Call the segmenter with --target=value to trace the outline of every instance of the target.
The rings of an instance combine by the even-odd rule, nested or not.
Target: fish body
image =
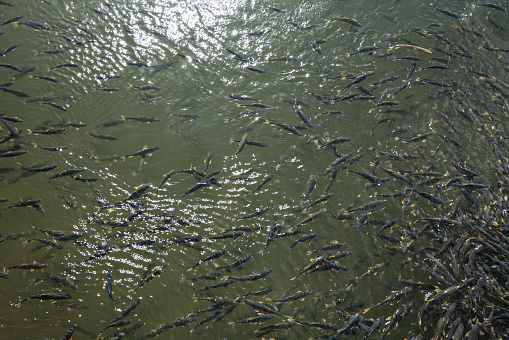
[[[34,299],[45,300],[55,300],[70,299],[71,295],[67,293],[43,293],[41,294],[33,295],[26,298],[22,300],[22,301],[18,303],[18,308],[20,308],[22,303],[26,302],[26,301]]]
[[[108,296],[110,300],[113,304],[115,303],[113,299],[112,293],[113,287],[112,289],[113,281],[112,274],[111,270],[108,270],[106,276],[104,285],[106,289]]]
[[[196,262],[194,266],[190,269],[192,269],[203,263],[219,257],[226,253],[228,251],[225,249],[217,251],[216,251],[210,255]]]

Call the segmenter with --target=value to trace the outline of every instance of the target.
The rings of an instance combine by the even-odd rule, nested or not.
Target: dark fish
[[[61,339],[62,340],[71,340],[75,330],[77,326],[78,325],[74,324],[68,329],[67,330],[64,335]]]
[[[148,122],[146,123],[155,122],[160,122],[161,120],[161,119],[157,117],[152,117],[138,116],[136,117],[123,117],[124,120],[130,120],[142,122]]]
[[[29,269],[33,271],[34,270],[44,268],[48,266],[48,264],[39,263],[34,261],[33,263],[24,264],[7,267],[6,269],[10,270],[11,269]]]
[[[13,45],[9,47],[2,53],[0,53],[0,58],[1,56],[5,57],[6,54],[13,51],[22,44],[19,43],[14,45]]]
[[[8,64],[0,63],[0,67],[5,67],[13,70],[18,72],[22,72],[23,70],[20,68],[14,65]]]
[[[359,27],[363,27],[359,22],[354,19],[349,18],[345,17],[341,17],[343,18],[337,18],[329,20],[329,21],[325,23],[328,24],[332,22],[339,21],[345,22],[353,26]]]
[[[260,315],[246,319],[233,322],[230,322],[230,324],[234,324],[251,323],[262,323],[269,320],[273,319],[276,315],[274,314],[262,314]]]
[[[67,63],[65,64],[61,64],[54,67],[50,68],[50,70],[54,70],[59,68],[68,67],[81,67],[81,65],[79,64]]]
[[[314,220],[323,213],[320,211],[319,211],[315,213],[306,218],[298,223],[293,227],[292,226],[292,230],[297,228],[298,227],[306,224]],[[332,195],[331,193],[330,195]]]
[[[364,310],[363,313],[364,314],[369,311],[385,304],[393,301],[398,300],[403,297],[410,293],[412,289],[408,287],[406,287],[401,290],[395,292],[382,301],[375,305],[371,307]]]
[[[301,209],[302,211],[307,210],[314,206],[323,202],[326,202],[331,196],[332,198],[333,193],[327,193],[318,198],[317,200],[306,206]]]
[[[145,192],[145,191],[149,189],[151,185],[151,183],[145,183],[147,184],[143,184],[140,186],[128,196],[124,201],[124,202],[130,200],[136,199],[142,196]]]
[[[8,208],[25,207],[30,207],[35,206],[43,200],[40,199],[35,199],[31,200],[21,201],[13,205],[8,207]]]
[[[383,183],[375,176],[371,174],[351,170],[348,172],[352,172],[359,175],[364,178],[370,181],[372,184],[377,185],[382,185]]]
[[[373,83],[372,86],[376,86],[382,84],[391,82],[396,80],[401,77],[398,75],[394,76],[392,76],[377,82]]]
[[[300,291],[292,295],[285,298],[279,299],[274,299],[271,301],[275,302],[278,302],[283,303],[296,300],[303,299],[308,296],[313,294],[316,292],[313,290],[303,290],[305,291]]]
[[[258,210],[253,213],[239,217],[235,218],[237,220],[247,219],[249,218],[256,217],[262,215],[269,210],[270,207],[265,207],[267,208],[256,209]]]
[[[85,170],[85,169],[80,168],[78,169],[73,169],[62,171],[61,173],[54,175],[49,178],[51,181],[51,179],[63,177],[68,176],[72,176]]]
[[[30,95],[24,92],[17,90],[12,89],[2,86],[0,86],[0,90],[5,91],[3,92],[9,93],[15,95],[19,97],[30,97]]]
[[[18,304],[18,308],[20,308],[22,303],[29,300],[33,299],[46,300],[55,300],[70,299],[71,295],[67,293],[44,293],[40,294],[34,295],[28,297],[24,299],[20,302]]]
[[[248,135],[249,134],[245,133],[242,138],[239,144],[239,146],[236,152],[231,156],[228,158],[231,158],[237,155],[242,151],[245,146],[247,142],[247,139]]]
[[[375,71],[368,71],[360,74],[354,79],[353,79],[351,83],[348,84],[340,90],[343,91],[351,87],[352,86],[357,84],[363,81],[368,77],[376,73]]]
[[[129,314],[140,304],[142,299],[140,298],[138,298],[138,299],[125,309],[121,311],[121,314],[111,321],[111,323],[115,323]]]
[[[53,77],[43,76],[30,76],[30,78],[39,79],[49,81],[55,83],[61,83],[63,82]]]
[[[432,4],[431,4],[435,9],[444,14],[451,17],[456,18],[460,18],[464,15],[460,13],[447,10],[440,9],[440,8]]]
[[[113,136],[100,134],[94,134],[90,132],[86,132],[91,136],[100,139],[111,141],[116,140],[120,139],[118,138]]]
[[[57,165],[53,164],[49,164],[51,165],[35,165],[31,167],[26,167],[22,165],[21,166],[24,170],[28,170],[27,171],[36,173],[41,172],[45,172],[53,169],[57,167]]]
[[[254,281],[262,279],[273,271],[273,268],[268,268],[259,272],[251,274],[246,276],[240,277],[233,276],[229,277],[226,278],[233,281]]]
[[[44,150],[51,151],[62,151],[68,148],[67,146],[48,147],[44,147],[39,145],[35,145],[35,146],[40,148]]]
[[[210,236],[209,239],[214,240],[220,239],[235,238],[240,236],[244,234],[245,233],[243,230],[239,230],[237,231],[233,231],[229,232],[221,233],[217,235]]]
[[[64,128],[50,128],[46,130],[34,131],[27,129],[27,130],[29,134],[33,134],[37,135],[39,134],[46,135],[65,134],[66,134],[66,129]]]
[[[304,203],[313,190],[315,189],[318,177],[318,175],[314,175],[310,177],[310,179],[307,184],[307,189],[302,203]]]
[[[9,19],[1,24],[0,25],[1,26],[11,23],[17,22],[20,19],[24,17],[22,16],[16,16],[18,17],[14,17],[10,19]]]
[[[55,103],[51,102],[44,102],[40,103],[42,104],[54,107],[62,111],[67,111],[67,108],[65,106],[59,105]]]
[[[124,159],[126,158],[138,156],[142,157],[149,156],[156,150],[159,149],[159,146],[156,146],[152,147],[145,147],[141,150],[137,152],[123,156],[122,158]]]
[[[206,186],[209,182],[213,182],[214,178],[213,177],[218,174],[221,170],[217,170],[205,176],[196,184],[185,192],[180,198],[181,201],[185,196],[186,196]],[[197,172],[193,171],[194,175]]]
[[[297,245],[303,242],[305,242],[312,239],[316,238],[318,235],[318,233],[311,233],[313,234],[305,235],[301,236],[298,240],[294,241],[290,247],[289,251],[291,252],[292,248]]]
[[[259,184],[257,188],[256,188],[250,193],[254,193],[258,191],[267,183],[275,176],[273,174],[269,174],[267,175],[266,175],[263,181]]]
[[[221,256],[227,252],[226,248],[222,250],[216,251],[210,255],[196,262],[195,264],[190,270],[203,263],[210,260],[215,259]]]
[[[227,266],[220,267],[216,267],[215,269],[228,271],[229,272],[234,269],[242,265],[251,259],[254,255],[252,253],[243,257],[232,264]]]
[[[311,122],[300,109],[296,104],[295,106],[295,110],[298,115],[304,123],[306,125],[310,128],[313,128],[313,126]]]
[[[259,69],[256,68],[251,66],[247,66],[246,68],[251,71],[259,73],[266,73],[266,71]]]
[[[135,291],[142,287],[147,283],[156,277],[159,276],[166,267],[168,264],[167,265],[166,263],[161,266],[156,267],[147,277],[139,281],[135,288],[132,290]]]
[[[29,239],[25,242],[36,241],[37,241],[47,245],[54,248],[59,249],[63,249],[63,246],[52,240],[48,240],[37,238],[33,238],[35,239]]]
[[[342,156],[337,159],[332,163],[331,163],[330,167],[334,167],[339,165],[341,164],[350,158],[356,151],[354,151]]]
[[[112,289],[113,281],[112,274],[111,270],[108,270],[106,276],[104,284],[104,288],[105,287],[109,298],[113,304],[115,304],[113,298],[112,293]]]
[[[271,106],[264,104],[254,103],[250,103],[252,104],[240,104],[236,106],[243,107],[247,107],[264,108],[271,108]]]
[[[47,272],[45,273],[44,273],[46,277],[60,284],[60,285],[68,287],[73,289],[77,289],[77,288],[76,284],[69,279],[70,278],[58,276],[52,273],[48,272]]]
[[[350,57],[360,53],[369,52],[371,52],[379,49],[378,47],[372,46],[368,46],[360,49],[353,53],[350,53],[349,55]]]
[[[160,188],[164,185],[164,183],[170,179],[172,175],[173,175],[177,172],[175,170],[171,170],[171,171],[164,175],[162,180],[156,191],[156,194]]]
[[[270,314],[282,315],[278,310],[276,307],[261,302],[248,299],[244,299],[244,302],[255,309],[255,310],[259,311],[263,313]]]

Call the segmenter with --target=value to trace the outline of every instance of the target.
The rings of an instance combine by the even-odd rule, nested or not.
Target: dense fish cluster
[[[445,1],[420,7],[430,16],[427,25],[405,29],[365,45],[378,32],[360,19],[341,15],[341,2],[323,2],[334,15],[313,24],[288,9],[265,6],[259,8],[268,24],[260,30],[242,33],[247,40],[285,34],[274,23],[282,23],[297,36],[296,41],[280,41],[289,54],[264,56],[233,41],[207,54],[193,55],[184,43],[176,46],[173,56],[148,61],[141,58],[122,63],[123,74],[91,74],[74,57],[113,43],[85,20],[62,23],[33,20],[16,11],[17,3],[0,2],[2,35],[0,42],[0,171],[2,191],[0,195],[0,288],[3,314],[18,315],[11,329],[36,323],[38,335],[55,338],[140,339],[173,337],[327,339],[349,338],[465,339],[509,337],[509,160],[506,156],[509,109],[509,41],[504,30],[509,29],[508,2],[459,4],[452,10]],[[207,73],[214,62],[251,80],[272,75],[275,87],[296,86],[291,95],[249,93],[245,88],[204,86],[206,95],[220,97],[221,108],[167,103],[162,86],[145,81],[147,77],[185,67]],[[142,113],[104,112],[104,121],[90,121],[71,112],[89,97],[99,95],[113,101],[125,98],[145,108]],[[163,154],[186,148],[170,144],[153,131],[164,124],[167,134],[177,134],[184,145],[199,144],[208,132],[220,137],[222,145],[200,145],[201,154],[186,155],[184,151],[169,160]],[[26,36],[26,30],[55,42],[54,50],[41,43],[34,51],[46,69],[39,65],[16,65],[17,56],[34,52],[33,42],[6,43],[6,37]],[[85,1],[77,4],[86,15],[106,23],[118,15],[118,3]],[[166,41],[174,39],[162,31],[124,24],[121,38],[131,41],[142,34]],[[97,83],[76,96],[65,94],[66,74],[74,74]],[[358,37],[345,52],[326,32]],[[31,217],[8,234],[3,222],[17,214]],[[47,96],[35,97],[18,84],[34,88],[48,86]],[[54,202],[62,202],[78,221],[68,222]],[[297,72],[307,65],[321,65],[318,73],[302,75]],[[34,195],[21,197],[12,190],[19,185],[34,191]],[[396,26],[395,12],[376,15]],[[218,27],[206,26],[208,34],[229,34]],[[119,166],[129,170],[121,175],[104,175]],[[358,125],[345,126],[348,115],[357,115]],[[354,65],[358,72],[343,72],[342,62]],[[37,109],[46,114],[44,120],[30,112]],[[19,294],[6,294],[9,283]],[[22,247],[24,256],[8,253]],[[42,2],[49,12],[54,0]],[[293,163],[301,164],[294,173],[289,170]]]

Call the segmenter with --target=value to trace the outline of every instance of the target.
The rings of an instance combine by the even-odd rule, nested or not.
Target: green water
[[[426,275],[409,265],[401,266],[410,255],[391,256],[384,248],[391,244],[374,236],[378,227],[367,223],[359,232],[356,221],[365,211],[352,212],[353,220],[340,221],[332,216],[350,206],[357,206],[379,199],[387,200],[367,220],[401,220],[389,234],[398,239],[409,238],[400,232],[408,225],[418,226],[422,214],[444,214],[457,195],[457,189],[419,186],[420,190],[440,197],[446,204],[438,206],[415,194],[413,207],[403,212],[402,203],[405,197],[382,198],[376,194],[391,194],[410,186],[376,169],[375,175],[388,181],[376,186],[349,170],[373,173],[377,150],[399,154],[423,155],[443,175],[442,183],[458,175],[447,158],[465,162],[480,175],[478,182],[493,185],[498,181],[486,161],[496,162],[479,126],[453,112],[457,102],[436,92],[448,89],[430,85],[414,85],[392,96],[407,78],[408,68],[416,62],[414,77],[450,83],[446,74],[472,95],[462,95],[479,113],[477,120],[489,127],[496,123],[505,135],[507,104],[472,69],[507,84],[507,53],[496,53],[483,48],[483,44],[509,49],[507,35],[488,21],[487,17],[509,30],[508,13],[459,1],[436,3],[439,7],[465,14],[461,19],[452,18],[419,1],[286,1],[275,4],[266,1],[74,2],[51,0],[47,3],[38,1],[16,1],[13,7],[0,5],[1,22],[17,16],[50,25],[48,30],[12,24],[0,26],[0,50],[18,43],[22,44],[0,60],[24,69],[36,65],[36,69],[7,87],[28,93],[27,99],[0,91],[0,112],[23,119],[23,123],[8,123],[22,129],[21,137],[4,143],[1,149],[19,144],[27,153],[13,158],[0,158],[0,196],[10,200],[1,204],[0,235],[30,233],[0,244],[0,268],[36,261],[49,266],[41,270],[10,269],[10,279],[0,279],[0,338],[59,339],[72,324],[78,325],[74,339],[93,339],[125,308],[141,296],[142,302],[128,318],[144,326],[126,337],[136,339],[169,322],[213,304],[194,298],[213,295],[232,298],[270,286],[276,287],[268,296],[246,298],[265,302],[309,288],[316,292],[305,299],[286,303],[277,317],[263,325],[228,324],[254,315],[253,308],[242,302],[220,322],[210,322],[189,333],[198,322],[213,313],[201,314],[194,323],[162,333],[161,338],[255,338],[257,328],[291,319],[342,324],[346,321],[326,308],[347,308],[352,315],[384,299],[391,291],[403,288],[398,279],[427,280]],[[310,176],[322,174],[338,156],[315,142],[347,136],[351,141],[336,145],[338,154],[365,155],[345,171],[341,165],[326,202],[299,212]],[[349,271],[325,271],[294,277],[318,254],[312,252],[334,241],[347,242],[352,255],[337,261]],[[308,91],[324,96],[362,93],[356,85],[341,91],[351,80],[326,78],[354,75],[369,71],[376,72],[358,85],[376,95],[376,100],[348,100],[329,105],[315,99]],[[217,170],[221,187],[210,185],[179,200],[198,181],[190,174],[176,174],[156,192],[164,173],[193,168],[203,172],[208,152],[212,158],[207,173]],[[234,284],[196,294],[199,289],[222,281],[188,280],[212,272],[227,276],[245,276],[268,268],[275,270],[262,280]],[[143,204],[144,212],[126,226],[114,228],[97,221],[120,223],[140,208],[126,205],[102,210],[100,206],[121,201],[143,183],[153,184],[144,197],[134,201]],[[63,241],[63,249],[52,249],[30,238],[52,238],[31,227],[87,234],[79,239],[89,246]],[[302,233],[293,237],[274,239],[264,251],[274,214],[280,214],[285,231],[321,209],[320,217],[298,228]],[[404,302],[414,301],[414,309],[390,335],[402,339],[411,328],[419,332],[416,316],[426,293],[415,290]],[[359,281],[354,294],[344,299],[319,299],[320,295],[347,287],[350,282],[375,264],[387,264],[376,274]],[[425,171],[429,166],[422,157],[395,162],[380,156],[383,166],[397,171]],[[300,136],[265,123],[265,118],[294,126],[304,126],[291,101],[302,101],[301,110],[311,121],[314,127],[300,130]],[[271,334],[276,338],[303,339],[331,332],[300,325]],[[429,34],[436,30],[473,55],[475,59],[443,54],[432,48],[448,49],[448,45]],[[30,295],[60,291],[70,293],[73,298],[53,303],[35,299],[16,305]],[[164,245],[166,239],[201,234],[200,250],[177,244]],[[214,266],[225,266],[250,253],[255,254],[243,269],[230,274],[214,270]],[[133,292],[146,268],[168,264],[160,276]],[[83,127],[65,126],[66,134],[50,135],[28,133],[67,122],[88,124]],[[406,138],[433,131],[452,137],[463,146],[457,147],[433,134],[421,142],[402,142]],[[98,180],[87,184],[66,176],[49,180],[50,176],[75,167],[85,169],[78,176]],[[207,239],[225,230],[240,226],[253,228],[235,239]],[[144,233],[163,224],[156,214],[174,214],[173,220],[183,220],[164,232]],[[320,176],[306,204],[321,198],[331,176]],[[47,280],[45,272],[67,277],[77,285],[76,291]],[[146,147],[158,146],[139,171],[140,157],[121,159]],[[238,107],[253,101],[231,99],[230,93],[254,97],[271,108]],[[161,118],[158,122],[147,123],[129,120],[103,128],[101,124],[134,116]],[[20,201],[39,198],[45,214],[31,207],[7,208]],[[36,164],[57,164],[55,169],[46,173],[30,173],[21,169]],[[392,304],[364,315],[370,318],[392,315],[399,304]],[[238,141],[247,133],[249,141],[265,142],[269,147],[246,146],[237,156]],[[114,247],[108,255],[77,265],[99,251],[93,244]],[[453,133],[434,108],[447,112],[462,133]],[[103,285],[108,270],[112,271],[114,304],[110,301]],[[197,261],[222,248],[228,253],[189,270]],[[431,55],[393,46],[410,42],[432,51]],[[18,72],[0,66],[0,83],[8,83]],[[288,251],[293,242],[303,235],[316,232],[319,236]],[[400,102],[395,108],[406,112],[386,113],[391,107],[374,107],[380,100]],[[261,216],[243,220],[235,219],[269,206],[269,210]],[[377,51],[348,56],[366,45],[379,47]],[[416,238],[409,249],[413,252],[431,241]],[[61,152],[47,151],[34,146],[68,146]],[[355,19],[362,27],[340,21],[326,22],[343,17]],[[237,60],[226,48],[249,58],[249,64]],[[118,137],[110,142],[92,137],[89,133]],[[262,189],[252,193],[268,174],[274,176]],[[408,129],[398,138],[387,134],[403,126]],[[376,86],[372,84],[392,76],[400,76],[397,80]],[[155,241],[153,245],[121,247],[145,240]],[[136,92],[133,87],[146,85],[161,88]],[[260,113],[232,119],[249,108]],[[55,83],[32,76],[52,76],[63,83]],[[268,60],[285,56],[299,59],[291,62]],[[446,65],[448,70],[423,69],[431,65]],[[318,23],[315,29],[298,29],[291,21],[298,22],[301,28]],[[481,33],[481,37],[461,31],[458,26]],[[41,102],[49,102],[66,107],[66,112]],[[318,53],[311,43],[324,39]],[[69,49],[56,55],[39,51]],[[287,11],[290,15],[271,10],[268,5]],[[326,111],[341,111],[345,114],[321,115]],[[408,56],[422,59],[416,61],[395,59]],[[445,59],[449,64],[433,62],[432,57]],[[49,70],[60,64],[80,65]],[[389,116],[393,119],[377,126],[377,122]],[[51,98],[36,102],[26,101],[46,96]],[[249,71],[247,65],[266,72]],[[349,337],[362,338],[361,331]],[[141,68],[129,63],[146,63]],[[110,328],[102,336],[114,334]]]

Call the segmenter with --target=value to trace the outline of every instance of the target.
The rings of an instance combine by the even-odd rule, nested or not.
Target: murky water
[[[2,338],[59,339],[72,324],[78,325],[73,338],[94,338],[124,309],[141,297],[141,304],[127,317],[135,327],[125,338],[140,338],[168,323],[214,304],[196,299],[213,296],[234,298],[272,286],[273,290],[264,296],[243,296],[229,315],[226,306],[197,316],[191,324],[161,332],[162,338],[256,338],[264,326],[293,321],[326,322],[343,326],[350,316],[380,302],[393,291],[403,289],[400,278],[425,281],[430,278],[413,263],[419,250],[440,239],[411,233],[425,216],[448,216],[459,189],[444,184],[460,174],[449,159],[479,173],[476,182],[495,186],[498,178],[490,165],[498,163],[486,134],[503,140],[507,129],[508,58],[507,47],[508,12],[458,1],[435,3],[441,9],[462,15],[457,19],[419,1],[283,1],[276,5],[265,1],[110,1],[13,1],[14,6],[0,5],[1,22],[23,15],[15,22],[0,26],[0,51],[21,44],[0,58],[1,63],[34,70],[21,77],[12,67],[0,67],[0,110],[24,122],[4,121],[22,131],[19,136],[1,144],[1,150],[19,145],[26,154],[0,158],[0,196],[9,200],[1,203],[1,268],[36,262],[49,265],[38,270],[9,269],[9,279],[0,279],[0,331]],[[415,289],[399,303],[387,304],[363,315],[367,321],[392,314],[400,306],[413,300],[414,306],[390,335],[401,339],[411,330],[422,331],[416,318],[427,292]],[[257,314],[245,298],[266,303],[310,288],[315,294],[282,305],[278,316],[262,324],[230,324]],[[313,259],[337,253],[319,249],[335,242],[348,243],[341,250],[352,254],[336,261],[349,270],[322,270],[297,276]],[[317,337],[332,331],[301,324],[269,335],[281,339]],[[32,239],[53,239],[37,229],[59,230],[66,235],[85,233],[75,241],[59,241],[61,250]],[[205,175],[177,172],[157,190],[165,173],[190,169],[207,174],[220,170],[212,182],[184,196]],[[264,278],[196,292],[203,288],[270,268],[274,270]],[[34,294],[68,292],[72,298],[59,301],[22,300]],[[302,233],[266,241],[278,215],[283,228],[276,233],[298,230]],[[251,253],[253,258],[231,273],[214,269],[231,263]],[[161,274],[137,289],[148,270],[166,265]],[[52,171],[34,173],[21,168],[45,164],[57,165]],[[48,273],[68,278],[77,288],[60,285],[47,277]],[[397,217],[399,221],[380,238],[376,235],[380,227]],[[221,249],[227,253],[193,268],[196,262]],[[126,198],[141,185],[152,184],[142,197]],[[400,181],[377,166],[411,177],[411,182]],[[112,303],[103,284],[109,271],[112,277]],[[349,286],[354,291],[346,296],[323,297]],[[192,330],[201,321],[217,312],[226,314]],[[472,194],[480,204],[491,201],[481,190]],[[353,171],[374,175],[384,183],[375,184]],[[317,174],[316,185],[304,202],[309,180]],[[13,207],[17,202],[41,199],[35,206]],[[353,210],[374,200],[385,200],[377,207]],[[84,170],[72,176],[51,177],[70,169]],[[336,159],[352,152],[342,165],[330,167]],[[294,244],[302,235],[319,234],[308,241]],[[363,273],[379,264],[378,272],[359,279]],[[238,146],[246,134],[248,141],[265,144]],[[41,147],[67,146],[63,151],[46,151]],[[243,231],[230,238],[220,238],[233,229]],[[155,146],[143,158],[133,153]],[[64,134],[46,134],[49,129],[64,129]],[[350,337],[361,338],[365,334],[357,328]],[[321,211],[316,218],[297,227],[300,222]],[[266,212],[255,217],[241,218],[266,208]],[[215,272],[215,280],[198,278]],[[110,336],[118,329],[110,328],[101,335]],[[377,47],[370,51],[354,53],[364,47]],[[248,96],[254,99],[235,99],[233,94]],[[436,177],[437,183],[417,184]],[[309,118],[308,127],[297,111]],[[10,134],[4,123],[2,137]],[[184,240],[201,235],[201,240]],[[320,199],[324,202],[305,208]],[[497,146],[505,153],[506,144]]]

